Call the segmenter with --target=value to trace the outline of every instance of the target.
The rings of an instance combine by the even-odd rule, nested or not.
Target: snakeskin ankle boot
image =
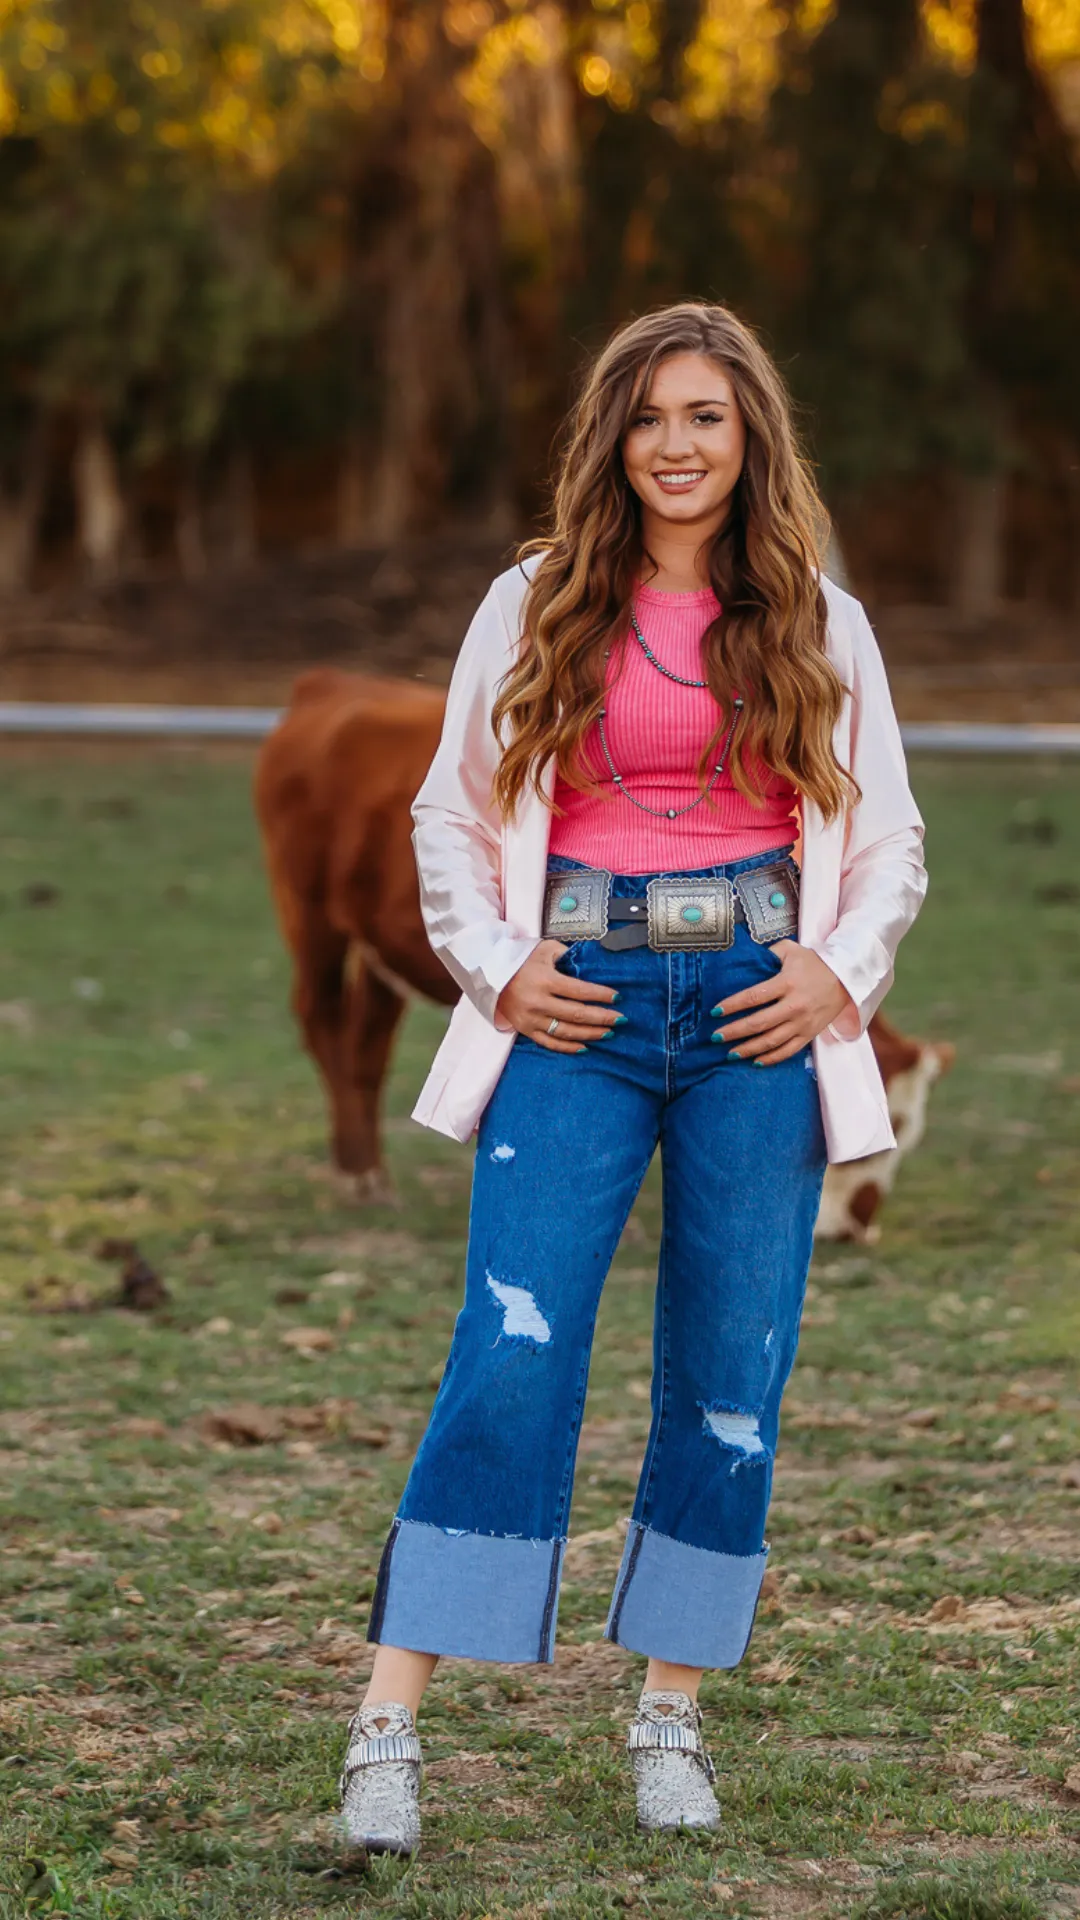
[[[384,1702],[362,1705],[348,1726],[347,1747],[339,1783],[343,1828],[350,1843],[371,1853],[384,1853],[408,1856],[417,1852],[420,1840],[419,1792],[421,1769],[421,1748],[410,1709],[398,1702]]]
[[[702,1715],[695,1702],[682,1691],[642,1691],[636,1717],[630,1726],[627,1743],[636,1786],[638,1827],[647,1833],[680,1829],[714,1829],[720,1824],[720,1810],[712,1785],[716,1774],[701,1737]]]

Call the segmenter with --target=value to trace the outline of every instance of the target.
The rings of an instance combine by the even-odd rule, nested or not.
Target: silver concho
[[[749,870],[737,875],[734,882],[745,913],[747,930],[757,944],[771,944],[786,938],[796,938],[798,932],[799,872],[793,861],[786,859],[769,866]]]
[[[612,875],[606,870],[585,870],[561,874],[549,874],[546,881],[543,924],[544,938],[556,938],[566,943],[600,939],[608,932],[608,905]]]
[[[726,949],[732,945],[734,937],[734,892],[729,880],[719,878],[705,881],[662,879],[650,881],[647,886],[649,943],[655,951]]]

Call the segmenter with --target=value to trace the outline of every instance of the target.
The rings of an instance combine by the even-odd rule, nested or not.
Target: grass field
[[[930,826],[931,898],[904,950],[891,1010],[908,1030],[957,1042],[958,1066],[935,1095],[928,1141],[903,1172],[876,1249],[821,1249],[787,1408],[771,1525],[772,1573],[748,1660],[703,1689],[726,1815],[716,1840],[647,1840],[637,1835],[621,1738],[643,1663],[599,1641],[646,1428],[657,1186],[650,1176],[606,1292],[588,1404],[555,1668],[446,1667],[428,1698],[425,1849],[413,1867],[343,1857],[331,1819],[342,1726],[367,1668],[366,1621],[378,1551],[430,1403],[459,1299],[470,1155],[406,1118],[442,1017],[418,1008],[407,1025],[390,1093],[387,1144],[404,1205],[363,1215],[340,1202],[325,1170],[321,1098],[285,1013],[286,969],[267,907],[240,758],[13,756],[0,805],[0,1915],[147,1920],[303,1920],[361,1913],[405,1920],[705,1914],[971,1920],[1080,1915],[1080,1772],[1077,1644],[1080,1627],[1080,1261],[1075,1237],[1080,1167],[1080,767],[919,762],[914,773]],[[116,1271],[96,1256],[105,1239],[135,1240],[171,1296],[152,1314],[115,1310]]]

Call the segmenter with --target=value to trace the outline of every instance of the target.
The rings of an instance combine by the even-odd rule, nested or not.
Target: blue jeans
[[[605,1635],[635,1652],[695,1667],[734,1667],[746,1650],[766,1561],[764,1537],[782,1392],[793,1362],[826,1155],[817,1088],[809,1049],[777,1066],[758,1068],[712,1040],[716,1002],[777,972],[780,961],[740,924],[726,951],[658,953],[645,946],[613,952],[585,940],[568,948],[559,970],[616,988],[626,1022],[579,1054],[559,1055],[519,1035],[480,1124],[474,1171],[464,1300],[441,1385],[382,1557],[368,1638],[399,1647],[500,1662],[549,1662],[595,1318],[606,1273],[657,1144],[663,1159],[663,1222],[655,1316],[652,1425]],[[644,897],[648,876],[615,876],[613,895]],[[773,853],[700,872],[730,875],[777,859]],[[582,863],[552,858],[549,870],[572,873]]]

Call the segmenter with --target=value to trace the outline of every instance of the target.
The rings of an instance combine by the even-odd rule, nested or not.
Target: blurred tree
[[[832,16],[788,71],[771,104],[766,135],[776,187],[774,219],[760,218],[756,247],[777,247],[784,271],[758,270],[762,304],[788,357],[798,395],[812,408],[826,493],[842,517],[845,503],[875,480],[985,459],[989,450],[963,324],[970,262],[961,211],[966,170],[963,83],[926,52],[917,0],[838,0]]]
[[[196,483],[200,463],[221,429],[231,391],[313,322],[312,303],[275,250],[269,182],[302,116],[303,70],[334,60],[325,18],[309,10],[309,40],[293,51],[257,0],[191,8],[175,0],[33,0],[0,13],[0,57],[5,75],[7,135],[0,148],[0,352],[26,425],[26,449],[38,446],[45,423],[63,421],[74,440],[72,474],[81,549],[95,579],[116,573],[126,532],[132,538],[123,473],[171,455],[185,474],[179,546],[190,566],[202,564]],[[9,570],[26,569],[29,542],[9,542]]]
[[[978,0],[969,122],[971,275],[967,333],[987,415],[997,426],[995,459],[966,479],[953,598],[963,611],[979,615],[1002,597],[1008,471],[1020,465],[1042,464],[1071,484],[1075,537],[1080,544],[1080,508],[1075,477],[1080,467],[1080,377],[1075,348],[1080,309],[1080,182],[1075,151],[1047,81],[1034,62],[1029,19],[1022,0]]]
[[[621,8],[607,9],[581,4],[571,20],[580,96],[578,120],[582,207],[577,273],[570,303],[570,332],[595,341],[629,312],[692,292],[732,294],[730,246],[719,183],[727,174],[722,142],[696,140],[682,105],[689,78],[686,62],[698,34],[703,12],[701,0],[628,0]]]
[[[512,477],[514,504],[531,517],[548,482],[552,429],[565,408],[569,348],[564,298],[578,259],[583,200],[579,163],[577,109],[581,97],[573,65],[566,14],[553,0],[538,0],[532,8],[493,9],[480,0],[465,0],[447,11],[448,30],[459,46],[471,48],[471,59],[459,82],[477,132],[493,155],[501,227],[504,354],[508,371],[507,400],[513,452]]]
[[[508,514],[507,347],[505,330],[501,223],[495,162],[476,132],[460,86],[469,52],[452,33],[442,0],[398,0],[386,17],[384,78],[370,113],[352,125],[344,297],[352,355],[368,363],[376,382],[368,432],[356,432],[345,474],[357,512],[376,539],[391,540],[426,523],[462,485],[483,514]]]

